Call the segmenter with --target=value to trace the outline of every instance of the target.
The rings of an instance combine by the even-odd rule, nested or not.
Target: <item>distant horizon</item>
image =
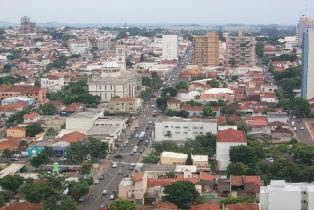
[[[30,0],[26,1],[15,0],[3,1],[0,8],[0,21],[18,24],[21,16],[29,16],[33,22],[42,23],[52,22],[72,24],[120,24],[122,23],[135,24],[143,23],[148,24],[157,24],[161,23],[168,24],[191,24],[193,23],[198,24],[219,25],[231,23],[250,25],[267,25],[271,24],[286,25],[296,25],[299,19],[302,14],[312,17],[314,16],[314,0],[287,0],[283,1],[265,0],[239,0],[235,1],[227,0],[163,0],[156,1],[138,0],[132,0],[131,2],[127,0],[91,0],[87,2],[86,0]]]

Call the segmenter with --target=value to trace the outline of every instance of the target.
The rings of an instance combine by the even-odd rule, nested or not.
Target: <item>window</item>
[[[189,133],[187,132],[183,132],[183,134],[187,135]]]
[[[176,126],[175,129],[180,129],[181,127],[180,126]]]
[[[188,126],[185,126],[182,128],[187,129],[188,129]]]
[[[198,129],[198,127],[193,127],[193,129]]]
[[[180,134],[180,132],[175,132],[175,134]]]

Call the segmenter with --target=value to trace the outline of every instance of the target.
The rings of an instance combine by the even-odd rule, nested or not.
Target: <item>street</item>
[[[138,162],[142,158],[143,154],[147,152],[152,141],[146,142],[153,139],[154,131],[153,126],[155,119],[152,115],[155,108],[155,100],[154,98],[143,104],[143,108],[135,119],[135,121],[126,135],[126,137],[121,143],[120,147],[112,154],[106,158],[107,166],[104,173],[104,179],[99,181],[99,183],[91,186],[90,192],[85,200],[78,206],[80,210],[96,210],[103,206],[109,206],[112,201],[109,197],[112,192],[118,193],[118,186],[123,177],[129,176],[132,172],[134,164]],[[166,82],[166,85],[175,85],[176,82],[181,72],[185,67],[186,65],[190,63],[192,55],[191,46],[189,46],[188,50],[176,67],[170,72],[169,78]],[[137,138],[139,134],[145,130],[145,135],[141,139]],[[137,152],[131,156],[131,154],[135,146],[137,146]],[[118,154],[122,156],[119,160],[113,157]],[[103,189],[108,191],[107,195],[102,195]],[[111,167],[113,162],[118,164],[116,168]],[[137,128],[133,127],[138,124]],[[159,91],[157,95],[160,95]],[[149,123],[151,120],[152,124]]]

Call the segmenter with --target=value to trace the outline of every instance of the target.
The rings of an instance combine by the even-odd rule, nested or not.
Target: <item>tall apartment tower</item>
[[[255,45],[256,47],[255,37],[249,36],[244,36],[241,31],[240,33],[239,31],[238,36],[227,36],[226,43],[226,60],[227,64],[233,67],[244,66],[255,66],[256,64],[256,58]]]
[[[303,50],[302,73],[301,94],[303,99],[307,99],[306,100],[314,98],[314,47],[314,30],[312,29],[308,29],[304,32],[303,39]]]
[[[194,64],[204,66],[218,66],[219,64],[219,37],[217,33],[215,32],[210,32],[205,36],[195,36],[193,37],[193,41],[194,55],[193,53]]]
[[[314,24],[312,19],[311,18],[304,15],[302,15],[299,20],[299,22],[297,26],[297,34],[298,46],[301,47],[302,47],[303,42],[304,32],[308,29],[314,29]]]
[[[19,30],[21,34],[32,34],[36,33],[36,23],[30,22],[30,18],[29,18],[25,16],[21,18],[21,21]]]
[[[178,40],[177,35],[163,35],[162,38],[162,59],[165,60],[178,60],[177,49],[178,44]]]

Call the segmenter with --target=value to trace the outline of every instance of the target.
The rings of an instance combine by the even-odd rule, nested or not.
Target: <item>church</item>
[[[134,98],[139,97],[142,86],[141,76],[140,78],[136,73],[127,70],[125,61],[126,57],[126,50],[125,46],[116,46],[116,56],[114,60],[105,62],[101,68],[100,75],[94,75],[88,80],[89,92],[90,94],[100,96],[102,102],[109,102],[112,98],[116,97],[125,98]]]

